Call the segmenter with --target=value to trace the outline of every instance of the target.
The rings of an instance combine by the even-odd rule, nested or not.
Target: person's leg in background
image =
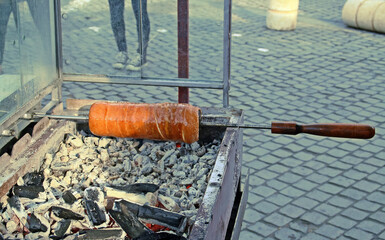
[[[127,46],[125,32],[124,9],[124,0],[108,0],[110,11],[111,26],[114,34],[115,39],[118,49],[119,52],[116,57],[116,61],[117,61],[113,66],[114,68],[119,69],[123,69],[125,66],[128,60],[127,50]]]
[[[138,47],[137,52],[141,55],[130,62],[127,67],[128,70],[140,70],[140,67],[147,63],[147,49],[149,40],[150,30],[150,22],[147,10],[147,0],[131,0],[132,6],[134,13],[136,21],[138,40]]]
[[[5,46],[5,40],[8,22],[9,22],[10,15],[13,11],[16,24],[17,24],[16,15],[15,10],[16,12],[16,7],[14,2],[11,2],[11,0],[7,0],[3,1],[0,1],[0,74],[4,73],[2,68]]]

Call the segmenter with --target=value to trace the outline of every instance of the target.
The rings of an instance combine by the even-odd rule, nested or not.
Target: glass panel
[[[189,79],[194,80],[223,81],[223,19],[224,5],[223,1],[213,0],[195,0],[189,2]],[[178,50],[177,1],[160,0],[149,2],[147,7],[150,18],[151,26],[150,40],[148,45],[147,54],[148,65],[142,69],[143,77],[154,78],[178,78]]]
[[[19,95],[18,91],[21,86],[20,67],[19,44],[19,37],[17,27],[17,7],[15,1],[0,1],[0,123],[2,123],[10,112],[14,112],[19,104]]]
[[[178,0],[133,0],[129,1],[119,0],[96,0],[92,1],[80,0],[62,0],[62,17],[64,73],[79,74],[100,74],[112,76],[140,77],[157,79],[161,78],[172,79],[178,79],[178,21],[177,16]],[[223,81],[223,19],[224,5],[223,1],[213,0],[195,0],[189,2],[189,80]]]
[[[132,6],[131,1],[115,0],[96,0],[92,1],[80,0],[61,0],[62,21],[63,53],[63,73],[88,74],[102,74],[119,76],[140,77],[140,71],[136,71],[126,70],[127,63],[136,59],[138,46],[138,38],[136,22]]]
[[[45,0],[31,0],[25,1],[7,0],[5,1],[0,1],[0,7],[2,24],[0,28],[9,30],[5,33],[0,35],[5,39],[4,57],[2,67],[3,73],[0,77],[2,86],[0,108],[4,113],[1,117],[1,123],[10,115],[16,111],[35,96],[44,88],[57,78],[56,69],[54,33],[53,1]]]

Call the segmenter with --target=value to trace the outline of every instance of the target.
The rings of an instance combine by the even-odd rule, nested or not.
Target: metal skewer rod
[[[272,122],[271,125],[263,124],[256,125],[254,124],[239,124],[217,123],[201,121],[200,126],[222,127],[226,127],[260,129],[271,129],[271,133],[276,134],[281,134],[296,135],[300,133],[305,133],[315,135],[331,137],[352,138],[364,139],[368,139],[372,138],[375,134],[375,129],[369,125],[364,124],[344,123],[326,123],[304,124],[299,124],[295,122]],[[31,118],[37,118],[46,117],[54,119],[77,120],[87,120],[90,118],[87,116],[55,115],[51,115],[35,113],[27,115]]]

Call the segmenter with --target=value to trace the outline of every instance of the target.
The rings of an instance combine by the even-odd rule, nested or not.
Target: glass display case
[[[21,108],[33,99],[45,88],[57,80],[57,71],[55,45],[54,12],[54,6],[53,1],[0,1],[0,84],[0,123],[2,124],[13,115]]]

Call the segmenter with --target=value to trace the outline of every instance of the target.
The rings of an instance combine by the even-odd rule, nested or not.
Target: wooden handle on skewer
[[[335,123],[331,123],[309,124],[301,125],[295,122],[272,122],[271,128],[271,132],[277,134],[286,134],[295,135],[301,133],[306,133],[314,135],[333,137],[349,138],[368,139],[372,138],[375,134],[375,129],[369,125],[363,124],[357,124]]]

